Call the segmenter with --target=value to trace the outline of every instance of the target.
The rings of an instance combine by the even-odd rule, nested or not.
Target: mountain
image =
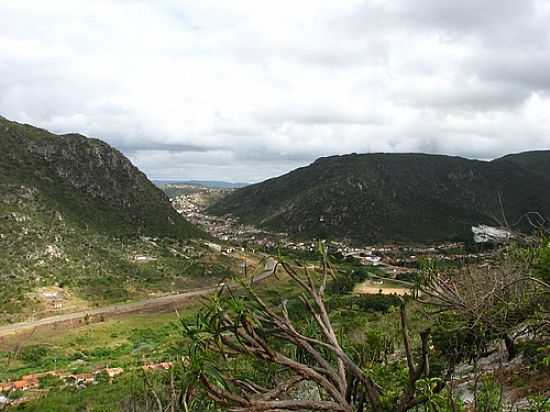
[[[173,210],[166,195],[159,189],[120,152],[102,141],[85,137],[77,134],[56,135],[42,129],[9,121],[0,116],[0,148],[3,154],[0,160],[0,182],[4,188],[23,186],[37,190],[51,208],[61,211],[66,218],[85,227],[90,227],[117,235],[142,234],[157,236],[175,236],[184,238],[204,235]]]
[[[95,305],[148,297],[152,293],[170,293],[213,283],[237,269],[239,264],[220,254],[211,254],[198,238],[209,237],[173,210],[166,195],[154,185],[118,151],[101,141],[74,134],[58,136],[41,129],[0,118],[0,293],[0,324],[26,319],[31,315],[39,316],[91,307]],[[64,298],[51,300],[53,295]]]
[[[495,162],[511,162],[523,168],[524,169],[550,179],[550,150],[542,151],[532,151],[515,154],[510,154],[495,160]]]
[[[496,225],[503,221],[503,209],[508,222],[517,222],[526,212],[537,211],[550,218],[550,187],[547,177],[537,172],[539,165],[548,160],[548,153],[542,153],[536,162],[528,153],[503,160],[488,162],[448,156],[420,154],[355,154],[320,158],[310,165],[293,171],[285,175],[237,190],[210,207],[209,212],[216,215],[232,214],[241,221],[279,232],[284,231],[299,239],[316,237],[346,239],[356,242],[375,242],[406,241],[427,242],[451,239],[467,239],[471,237],[471,226],[478,224]],[[532,168],[518,164],[530,164]]]

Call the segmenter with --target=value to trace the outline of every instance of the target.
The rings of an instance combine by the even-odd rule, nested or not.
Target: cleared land
[[[0,327],[0,339],[7,336],[37,328],[63,323],[76,322],[85,320],[90,322],[108,317],[118,316],[126,314],[147,311],[153,311],[172,306],[176,306],[193,298],[210,294],[219,289],[218,286],[195,289],[173,295],[169,295],[126,304],[122,304],[112,305],[96,309],[77,312],[45,318],[39,320],[17,323]],[[258,282],[263,280],[271,275],[273,271],[273,267],[268,263],[265,271],[254,277],[254,282]]]

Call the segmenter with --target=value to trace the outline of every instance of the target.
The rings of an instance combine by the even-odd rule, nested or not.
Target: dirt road
[[[64,323],[76,322],[84,320],[91,320],[122,315],[132,313],[146,311],[152,311],[172,306],[176,306],[192,298],[208,295],[218,290],[219,286],[213,286],[185,291],[177,294],[163,296],[135,302],[118,304],[107,306],[100,308],[59,315],[32,321],[28,321],[4,326],[0,326],[0,340],[4,337],[37,328]],[[274,264],[266,263],[265,270],[254,277],[254,283],[259,282],[272,275]]]

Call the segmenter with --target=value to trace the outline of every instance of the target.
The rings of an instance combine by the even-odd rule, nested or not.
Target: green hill
[[[237,190],[212,206],[210,212],[217,215],[232,214],[243,222],[255,224],[268,229],[287,232],[297,238],[323,237],[365,242],[409,241],[426,242],[450,239],[468,239],[471,226],[480,223],[496,225],[503,221],[502,208],[509,222],[515,222],[527,212],[536,211],[550,217],[550,187],[546,178],[511,161],[486,162],[455,157],[421,154],[353,154],[320,158],[310,165],[293,171],[285,175]],[[548,159],[548,153],[540,153],[541,158]]]
[[[62,310],[79,309],[99,304],[149,297],[152,292],[166,293],[192,288],[217,281],[231,272],[236,264],[229,258],[211,253],[195,238],[208,237],[173,210],[165,194],[153,184],[118,151],[103,142],[78,135],[57,136],[41,129],[0,119],[0,269],[0,323],[25,319],[32,313],[42,316]],[[63,308],[57,308],[47,296],[51,288],[63,291]]]
[[[0,181],[6,191],[8,186],[17,187],[22,185],[38,190],[46,203],[54,209],[62,211],[66,218],[77,224],[117,235],[144,234],[158,236],[193,237],[205,235],[174,211],[165,194],[159,189],[121,153],[104,142],[75,134],[55,135],[41,129],[12,122],[0,117],[0,149],[3,154],[0,158]]]
[[[495,160],[495,162],[505,162],[503,161],[511,162],[531,172],[541,175],[550,180],[550,150],[545,151],[533,151],[515,154],[511,154]]]

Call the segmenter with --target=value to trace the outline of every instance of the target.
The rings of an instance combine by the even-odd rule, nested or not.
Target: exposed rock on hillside
[[[154,185],[121,153],[104,142],[75,134],[55,135],[41,129],[12,122],[0,117],[0,148],[3,154],[0,160],[0,182],[13,186],[24,186],[28,197],[39,191],[52,204],[53,208],[61,210],[65,216],[87,227],[95,227],[116,234],[146,233],[161,236],[165,235],[182,237],[199,236],[203,234],[172,209],[165,194]]]

